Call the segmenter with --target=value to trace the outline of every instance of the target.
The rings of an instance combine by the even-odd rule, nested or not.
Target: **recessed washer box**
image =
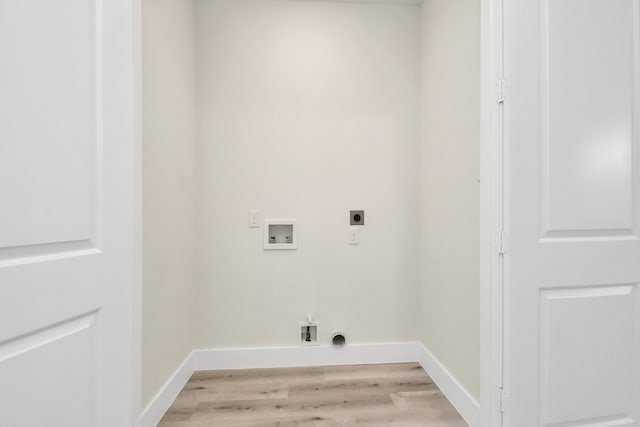
[[[264,236],[264,250],[293,250],[297,249],[298,242],[297,231],[297,219],[265,219]]]
[[[319,346],[318,322],[299,322],[298,327],[298,344],[304,346]]]

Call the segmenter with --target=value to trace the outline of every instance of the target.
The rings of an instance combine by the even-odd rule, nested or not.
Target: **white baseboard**
[[[168,380],[165,384],[143,411],[140,420],[140,427],[156,427],[159,422],[169,408],[171,406],[190,378],[194,371],[194,353],[191,352]]]
[[[367,364],[412,362],[416,362],[416,342],[406,343],[354,344],[339,348],[331,346],[296,347],[271,347],[261,348],[194,350],[195,370],[215,370],[315,366]]]
[[[141,417],[140,427],[155,427],[178,395],[194,371],[209,370],[243,369],[368,364],[419,362],[436,384],[471,427],[479,427],[479,404],[449,372],[420,342],[404,342],[402,343],[354,344],[339,348],[328,346],[304,347],[275,347],[257,348],[205,349],[194,350],[184,361],[145,409]]]
[[[416,343],[417,347],[417,360],[442,392],[452,404],[464,419],[470,427],[480,427],[480,406],[478,402],[457,380],[442,364],[439,360],[434,357],[424,345],[420,343]]]

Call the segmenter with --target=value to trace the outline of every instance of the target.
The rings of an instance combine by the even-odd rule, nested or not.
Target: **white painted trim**
[[[417,347],[417,360],[438,387],[460,414],[470,427],[480,427],[480,407],[479,403],[458,381],[446,368],[425,346],[420,343],[416,343]]]
[[[496,86],[500,79],[504,79],[503,66],[503,43],[502,0],[481,0],[481,136],[480,159],[481,179],[480,190],[481,194],[480,209],[480,346],[481,418],[476,426],[489,427],[497,427],[502,425],[502,417],[496,397],[498,388],[503,385],[502,371],[503,359],[503,283],[504,267],[503,260],[496,252],[494,242],[496,231],[505,229],[504,195],[503,156],[503,112],[504,104],[497,103]]]
[[[144,410],[141,415],[140,420],[140,427],[156,427],[166,412],[171,406],[190,378],[194,371],[194,352],[191,352],[158,392]]]
[[[133,144],[134,180],[133,184],[134,192],[133,204],[134,208],[133,265],[132,307],[133,315],[132,336],[133,340],[132,365],[133,369],[132,388],[132,427],[139,427],[139,415],[142,409],[142,353],[143,269],[143,178],[142,97],[143,84],[142,77],[142,0],[133,0],[131,3],[132,7],[133,57]]]
[[[417,361],[416,357],[417,343],[413,342],[403,343],[353,344],[338,348],[326,345],[313,347],[279,347],[194,350],[194,364],[195,370],[252,369],[259,368],[346,365],[413,362]]]
[[[402,342],[398,343],[354,344],[339,348],[326,345],[315,347],[276,347],[254,348],[203,349],[192,351],[143,411],[140,420],[140,427],[156,427],[159,422],[195,371],[210,370],[272,368],[281,367],[325,366],[416,362],[420,364],[447,398],[471,427],[480,427],[480,405],[445,367],[420,342]]]

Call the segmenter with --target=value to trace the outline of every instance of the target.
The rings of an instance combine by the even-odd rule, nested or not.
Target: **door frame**
[[[502,427],[502,409],[505,404],[505,397],[501,389],[504,382],[503,374],[505,313],[505,282],[506,254],[498,253],[498,246],[505,243],[506,235],[498,236],[499,230],[505,230],[508,218],[504,208],[508,185],[504,131],[504,101],[508,87],[504,75],[504,41],[503,0],[481,0],[480,79],[480,179],[480,382],[481,386],[480,409],[480,427]],[[143,187],[142,172],[143,168],[142,95],[143,84],[142,75],[142,0],[133,0],[131,8],[132,16],[133,68],[133,114],[134,134],[133,138],[134,186],[134,212],[135,230],[134,239],[133,318],[133,403],[132,426],[139,427],[142,410],[141,392],[142,388],[142,339],[143,253]]]
[[[481,179],[480,190],[480,372],[481,389],[480,408],[480,427],[503,427],[502,417],[507,397],[504,391],[505,316],[508,311],[505,295],[508,291],[505,280],[505,272],[508,265],[507,243],[508,217],[504,202],[508,196],[508,159],[505,141],[505,103],[509,84],[504,74],[504,31],[503,0],[481,0],[481,127],[480,160]]]
[[[132,151],[133,171],[134,206],[133,267],[133,286],[132,290],[133,322],[132,364],[133,368],[132,388],[133,399],[131,419],[131,427],[139,427],[141,423],[142,405],[142,346],[143,284],[143,119],[142,112],[143,80],[142,76],[143,68],[142,11],[142,0],[131,0],[132,29],[132,81],[133,143]]]

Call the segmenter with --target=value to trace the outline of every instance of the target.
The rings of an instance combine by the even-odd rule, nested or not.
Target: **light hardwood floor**
[[[263,427],[399,426],[446,427],[466,427],[466,424],[421,367],[415,363],[396,364],[295,368],[212,371],[196,371],[157,427],[202,427],[206,426]]]

